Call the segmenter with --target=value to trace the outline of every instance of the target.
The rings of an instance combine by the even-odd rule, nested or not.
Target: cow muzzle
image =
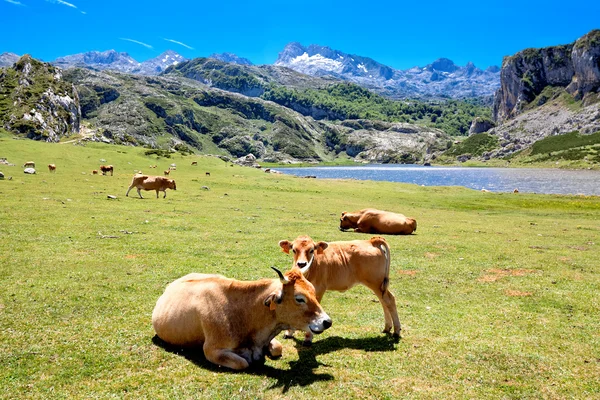
[[[310,323],[309,326],[310,331],[315,334],[319,334],[326,330],[327,329],[332,326],[332,321],[330,317],[325,313],[322,313],[318,319]]]

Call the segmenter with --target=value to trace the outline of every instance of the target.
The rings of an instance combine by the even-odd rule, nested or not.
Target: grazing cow
[[[98,170],[93,170],[92,173],[93,175],[97,175],[98,174]]]
[[[190,164],[193,166],[197,166],[197,161],[194,161]]]
[[[170,174],[170,170],[165,170],[164,173],[165,176],[168,176]]]
[[[518,193],[519,193],[518,187],[517,189],[516,187],[513,191],[513,193],[517,194]]]
[[[340,219],[340,230],[352,229],[356,232],[379,234],[407,235],[413,233],[417,228],[417,223],[415,219],[407,217],[401,214],[373,209],[363,209],[355,212],[342,212]]]
[[[100,169],[103,175],[106,175],[107,172],[110,172],[111,176],[113,176],[113,166],[111,165],[106,166],[101,164]]]
[[[379,300],[384,310],[385,322],[384,332],[389,333],[393,326],[394,336],[399,337],[401,328],[397,312],[394,295],[388,290],[389,282],[390,252],[389,247],[385,239],[381,237],[374,237],[369,240],[342,241],[326,243],[321,241],[316,243],[308,236],[300,236],[292,242],[285,240],[280,241],[279,245],[285,253],[293,252],[293,265],[299,268],[306,278],[314,285],[317,299],[320,302],[326,290],[345,291],[358,284],[362,284],[372,290]],[[309,346],[313,340],[311,332],[306,332],[304,344]],[[286,337],[291,337],[293,332],[286,332]]]
[[[281,357],[282,346],[274,337],[285,329],[296,329],[320,333],[333,324],[316,299],[314,287],[296,267],[284,274],[274,268],[280,279],[264,279],[256,281],[239,281],[219,275],[192,273],[180,278],[168,285],[164,293],[158,300],[152,315],[152,323],[157,336],[168,343],[179,346],[202,346],[206,359],[210,362],[236,370],[246,369],[253,361],[263,361],[266,352],[270,357]]]
[[[166,198],[166,189],[176,190],[176,185],[174,180],[172,179],[165,178],[161,176],[134,175],[133,179],[126,193],[126,198],[128,194],[133,187],[137,188],[138,195],[143,198],[141,194],[141,188],[147,191],[151,190],[155,190],[157,198],[159,197],[159,190],[164,192],[163,198]]]
[[[54,172],[56,171],[56,167],[55,164],[49,164],[48,166],[49,172]]]
[[[206,176],[210,176],[210,172],[206,172],[205,174]]]
[[[26,162],[23,166],[23,168],[35,168],[35,162],[31,161]]]

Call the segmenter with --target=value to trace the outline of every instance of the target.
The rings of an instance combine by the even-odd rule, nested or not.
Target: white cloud
[[[135,43],[143,46],[150,49],[153,49],[153,46],[147,44],[139,41],[127,38],[120,38],[120,40],[123,40]]]
[[[86,14],[86,12],[79,10],[77,6],[71,3],[67,2],[63,0],[46,0],[46,2],[62,5],[75,9],[79,11],[83,14]],[[5,0],[8,1],[10,0]]]
[[[188,45],[181,42],[170,39],[168,39],[164,38],[165,41],[168,41],[182,46],[192,50],[194,49],[193,47],[189,46]]]
[[[21,6],[25,6],[24,4],[18,1],[14,0],[5,0],[6,2],[16,5]]]

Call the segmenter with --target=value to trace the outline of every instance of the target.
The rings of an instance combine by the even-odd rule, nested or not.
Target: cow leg
[[[164,198],[166,198],[166,190],[162,192],[164,193],[163,199]]]
[[[277,340],[276,339],[272,339],[268,346],[268,352],[270,357],[272,358],[276,358],[281,357],[282,353],[282,347],[281,343]]]
[[[137,191],[140,198],[143,198],[141,194],[141,189],[139,188],[137,188]]]
[[[215,364],[223,366],[236,370],[240,370],[248,368],[249,362],[245,359],[236,354],[229,349],[224,349],[214,348],[209,345],[206,341],[203,348],[206,359],[211,362]]]
[[[133,186],[130,186],[127,191],[126,193],[126,197],[128,197],[128,194]]]
[[[397,337],[401,336],[400,335],[401,327],[397,311],[395,298],[392,293],[388,290],[382,295],[380,291],[375,292],[379,299],[383,307],[386,321],[385,324],[384,333],[390,333],[393,324],[394,331],[393,335]]]
[[[156,193],[156,197],[158,200],[159,196],[159,191],[157,188]]]

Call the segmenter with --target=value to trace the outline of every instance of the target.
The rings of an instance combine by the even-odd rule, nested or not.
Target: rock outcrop
[[[494,122],[486,118],[476,117],[472,122],[469,131],[469,136],[480,133],[486,132],[496,126],[495,125]]]
[[[0,124],[5,129],[32,139],[54,142],[59,141],[61,137],[77,133],[80,129],[81,114],[78,94],[73,85],[67,82],[63,78],[61,70],[49,64],[35,60],[28,55],[24,55],[11,67],[0,71],[0,109],[6,110],[0,114]]]
[[[518,115],[544,91],[548,86],[563,87],[577,99],[582,99],[586,94],[596,92],[600,87],[600,30],[593,30],[572,44],[536,49],[526,49],[514,55],[504,58],[500,75],[500,87],[495,96],[493,115],[496,122],[501,123]],[[535,105],[539,106],[549,99],[540,97]]]

